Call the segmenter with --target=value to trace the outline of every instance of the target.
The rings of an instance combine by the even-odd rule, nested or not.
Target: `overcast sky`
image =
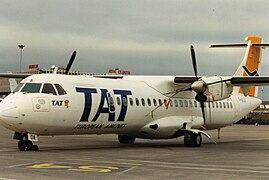
[[[194,0],[64,0],[1,0],[0,13],[0,72],[19,70],[19,51],[18,44],[25,44],[23,51],[23,69],[27,68],[29,64],[38,64],[42,68],[48,68],[53,65],[62,66],[66,65],[73,51],[77,50],[77,56],[72,70],[106,73],[109,68],[118,67],[125,70],[129,70],[133,74],[164,74],[193,75],[189,47],[192,43],[195,46],[199,75],[232,75],[239,65],[244,55],[244,49],[208,49],[209,45],[213,43],[244,43],[245,36],[252,35],[258,35],[263,37],[265,42],[269,43],[269,0],[204,0],[200,1]],[[264,51],[262,65],[262,75],[269,75],[269,49]]]

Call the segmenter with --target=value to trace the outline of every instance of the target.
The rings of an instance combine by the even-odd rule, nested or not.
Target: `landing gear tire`
[[[187,147],[200,147],[202,142],[202,137],[200,133],[199,134],[193,133],[189,133],[189,132],[185,134],[184,139],[184,145]]]
[[[39,149],[37,145],[33,145],[33,143],[31,141],[27,140],[20,140],[18,143],[18,149],[21,151],[28,151],[32,150],[37,151]]]
[[[127,144],[133,144],[135,140],[135,137],[130,136],[126,135],[118,135],[118,139],[120,143]]]

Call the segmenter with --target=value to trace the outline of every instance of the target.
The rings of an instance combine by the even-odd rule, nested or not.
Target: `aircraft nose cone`
[[[13,125],[17,123],[19,115],[19,110],[17,106],[17,105],[10,101],[5,101],[5,98],[0,104],[0,124],[8,128]]]
[[[18,119],[18,114],[19,116],[18,109],[17,107],[8,107],[10,108],[0,109],[0,121],[2,121],[2,123],[9,124],[13,122],[13,121]]]

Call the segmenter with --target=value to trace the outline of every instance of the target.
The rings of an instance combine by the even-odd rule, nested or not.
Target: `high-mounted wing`
[[[33,74],[27,74],[13,73],[0,73],[0,77],[3,78],[22,78],[23,79],[32,75]]]

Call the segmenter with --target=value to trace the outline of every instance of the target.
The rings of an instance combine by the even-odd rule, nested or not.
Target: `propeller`
[[[197,70],[197,65],[196,60],[194,47],[192,45],[190,46],[192,62],[194,72],[196,79],[196,81],[191,85],[191,89],[197,93],[196,97],[194,98],[199,102],[200,102],[204,123],[204,125],[206,121],[205,116],[205,108],[204,103],[207,99],[207,98],[204,94],[204,93],[206,90],[206,88],[207,84],[202,81],[198,79]]]
[[[191,52],[192,62],[193,67],[195,76],[196,78],[196,82],[198,80],[197,71],[197,67],[195,53],[194,47],[191,45],[190,48]]]
[[[64,74],[68,74],[69,71],[73,63],[76,56],[76,52],[75,50],[72,54],[72,55],[66,68],[66,70]]]

